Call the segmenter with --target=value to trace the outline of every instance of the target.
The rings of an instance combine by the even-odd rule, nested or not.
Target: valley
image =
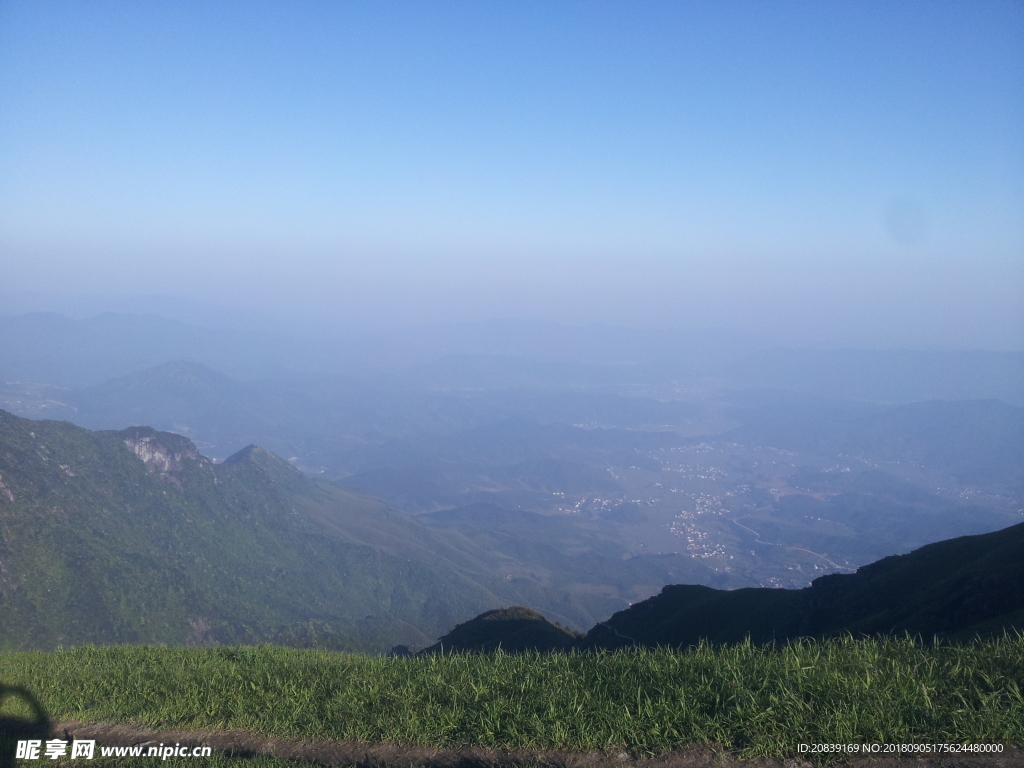
[[[956,768],[1024,766],[1024,451],[1024,2],[984,2],[543,2],[3,0],[0,4],[0,768],[136,768],[145,755],[175,768]]]
[[[249,379],[231,377],[199,362],[171,361],[130,374],[74,385],[67,376],[25,384],[46,363],[53,372],[78,365],[59,335],[35,349],[36,362],[7,358],[0,404],[23,418],[65,419],[88,429],[119,430],[142,424],[185,437],[224,472],[253,443],[284,459],[310,488],[297,496],[319,525],[328,524],[343,539],[389,556],[410,558],[410,541],[420,539],[413,561],[436,561],[434,550],[476,590],[477,597],[428,621],[405,622],[392,643],[426,646],[443,630],[491,606],[526,604],[579,631],[674,584],[799,589],[825,573],[851,573],[862,565],[939,540],[991,531],[1022,521],[1024,505],[1024,409],[993,399],[886,401],[893,394],[875,381],[872,397],[834,398],[811,391],[764,389],[737,379],[735,360],[693,353],[669,370],[652,363],[617,366],[553,364],[542,359],[462,354],[407,368],[347,377],[297,371]],[[146,343],[153,349],[172,347],[201,356],[216,334],[193,330],[173,343],[157,335]],[[374,648],[386,648],[382,629],[397,617],[368,606],[358,632]],[[87,348],[116,338],[117,317],[107,317],[95,342],[95,326],[77,325],[77,342]],[[380,509],[371,523],[343,509]],[[996,383],[964,393],[981,395],[1010,385]],[[931,363],[921,373],[920,394],[926,394]],[[313,497],[334,499],[330,514]],[[900,387],[909,387],[905,361]]]

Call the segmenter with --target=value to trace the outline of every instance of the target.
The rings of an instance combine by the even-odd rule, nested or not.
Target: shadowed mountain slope
[[[582,636],[549,621],[536,611],[520,606],[508,608],[489,611],[469,621],[457,626],[432,646],[423,650],[420,654],[429,654],[441,652],[492,652],[500,649],[509,653],[532,651],[571,650]]]
[[[618,647],[629,644],[686,646],[705,640],[716,643],[738,642],[749,636],[756,643],[780,641],[802,636],[861,635],[908,632],[925,637],[964,637],[1002,632],[1004,628],[1024,628],[1024,523],[996,532],[947,540],[926,546],[905,555],[892,556],[863,567],[854,574],[833,574],[816,579],[810,587],[798,590],[749,588],[726,591],[691,585],[667,585],[660,594],[630,607],[590,630],[583,644],[587,647]]]
[[[719,644],[738,643],[748,638],[759,644],[784,641],[802,637],[826,637],[850,633],[856,636],[911,633],[928,640],[934,637],[958,640],[1024,630],[1024,523],[996,532],[952,539],[929,545],[908,554],[884,558],[849,575],[833,574],[816,579],[810,587],[799,590],[748,588],[725,591],[697,585],[669,585],[660,594],[637,603],[593,627],[584,637],[572,636],[533,611],[518,607],[484,614],[455,628],[423,653],[445,650],[482,652],[501,648],[510,652],[529,650],[613,649],[632,646],[689,646],[704,641]]]

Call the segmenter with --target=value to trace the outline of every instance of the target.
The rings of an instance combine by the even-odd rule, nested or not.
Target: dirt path
[[[125,725],[69,721],[56,724],[52,732],[59,738],[96,739],[98,746],[155,746],[159,745],[208,746],[217,751],[240,757],[267,756],[294,760],[322,766],[353,766],[359,768],[526,768],[531,765],[549,768],[813,768],[812,763],[799,759],[771,759],[739,760],[710,749],[694,749],[670,753],[652,758],[636,759],[625,753],[577,753],[562,751],[498,750],[475,747],[440,749],[394,744],[369,744],[311,739],[270,738],[239,730],[151,730]],[[860,758],[841,765],[853,768],[1024,768],[1024,750],[1008,747],[1006,752],[1000,756],[924,758]]]

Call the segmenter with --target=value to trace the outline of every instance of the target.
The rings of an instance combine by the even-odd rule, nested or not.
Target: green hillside
[[[140,427],[116,432],[91,432],[64,422],[31,421],[0,413],[0,648],[21,649],[90,643],[154,643],[191,645],[269,641],[378,651],[400,642],[424,646],[456,623],[504,601],[468,573],[486,574],[487,563],[475,562],[471,547],[459,547],[373,498],[311,481],[278,457],[253,446],[218,465],[209,461],[184,437]]]

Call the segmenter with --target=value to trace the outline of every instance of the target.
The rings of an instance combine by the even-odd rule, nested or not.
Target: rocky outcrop
[[[194,444],[183,436],[165,432],[160,432],[148,427],[134,427],[122,431],[123,441],[133,453],[141,459],[149,472],[163,474],[182,472],[188,462],[203,465],[212,464],[209,460],[202,456]]]

